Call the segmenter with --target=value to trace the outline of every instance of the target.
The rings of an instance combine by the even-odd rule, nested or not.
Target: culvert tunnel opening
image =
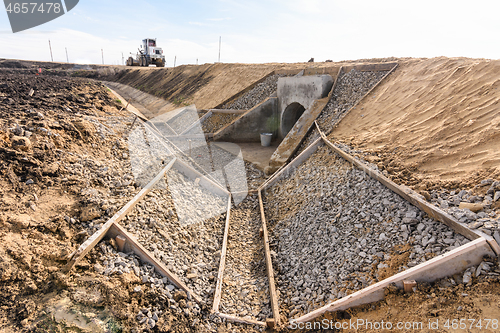
[[[293,103],[292,103],[286,107],[283,113],[282,120],[282,131],[284,138],[300,118],[304,112],[305,111],[305,107],[299,103],[295,102]]]

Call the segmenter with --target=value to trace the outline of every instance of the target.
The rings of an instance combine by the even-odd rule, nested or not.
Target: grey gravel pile
[[[432,191],[431,196],[431,203],[452,215],[461,222],[466,224],[471,229],[477,229],[495,238],[500,244],[500,216],[500,212],[496,212],[493,205],[500,200],[500,182],[493,179],[485,179],[476,187],[489,187],[485,195],[474,195],[473,190],[447,191]],[[461,202],[481,204],[484,208],[477,212],[473,212],[469,209],[460,209],[459,206]]]
[[[284,77],[287,75],[275,74],[277,75],[272,75],[267,78],[262,82],[258,84],[252,89],[239,98],[234,102],[223,105],[221,109],[244,110],[249,110],[269,97],[277,91],[277,84],[279,77]]]
[[[406,249],[397,251],[409,253],[408,264],[392,268],[392,274],[417,265],[435,255],[439,255],[468,242],[463,236],[456,234],[445,225],[432,219],[378,182],[362,172],[323,146],[305,162],[298,167],[290,177],[281,180],[266,192],[265,205],[271,232],[271,244],[277,275],[281,306],[290,311],[289,317],[294,317],[317,308],[321,303],[335,300],[378,281],[381,273],[388,269],[397,246],[412,245]]]
[[[144,187],[159,173],[164,166],[164,161],[169,162],[173,157],[174,149],[168,149],[160,140],[153,130],[148,127],[141,124],[142,125],[137,126],[129,133],[128,140],[128,146],[130,157],[130,161],[134,178],[136,182],[139,186]],[[165,187],[164,183],[160,182],[159,186]]]
[[[144,200],[140,202],[121,224],[138,239],[140,243],[166,264],[167,268],[181,278],[195,293],[199,295],[207,302],[211,302],[220,256],[221,241],[223,236],[225,214],[220,214],[227,205],[227,199],[215,196],[193,182],[188,183],[178,172],[172,170],[167,174],[169,190],[152,190]]]
[[[191,295],[187,294],[182,290],[177,288],[168,278],[162,276],[155,271],[154,266],[141,262],[140,258],[133,253],[127,253],[117,252],[112,246],[101,243],[99,247],[100,253],[100,260],[102,264],[96,263],[93,269],[98,273],[106,276],[121,275],[127,273],[134,273],[137,277],[141,279],[143,286],[139,285],[135,286],[133,290],[136,293],[141,293],[144,289],[149,287],[155,292],[163,296],[168,302],[170,309],[183,312],[189,317],[198,316],[201,310],[198,304],[192,300]],[[138,320],[139,324],[143,324],[150,329],[154,328],[162,313],[158,308],[143,308],[137,315],[136,319]]]
[[[471,229],[477,229],[482,232],[495,238],[500,245],[500,210],[495,210],[494,206],[500,199],[500,182],[493,179],[484,179],[472,189],[453,190],[451,191],[445,190],[439,191],[433,190],[430,194],[430,202],[444,211],[456,218],[459,222],[464,223]],[[354,149],[345,144],[339,143],[333,143],[339,148],[352,155],[368,155],[368,153]],[[477,212],[473,212],[469,209],[460,209],[459,207],[461,202],[479,204],[485,207]],[[356,156],[355,158],[372,169],[380,171],[377,165],[368,162]],[[488,187],[485,195],[475,195],[474,190]],[[381,172],[386,176],[388,176],[387,170]]]
[[[83,207],[92,207],[92,214],[68,216],[63,217],[69,222],[84,229],[78,235],[79,240],[83,240],[96,231],[118,210],[140,190],[135,187],[135,181],[131,166],[129,152],[125,138],[120,137],[108,130],[111,126],[115,132],[122,132],[129,127],[134,117],[110,117],[101,122],[96,118],[92,121],[96,128],[99,140],[113,140],[114,144],[111,151],[113,158],[100,158],[95,156],[66,151],[61,149],[57,150],[61,162],[57,165],[61,183],[70,184],[74,182],[82,184],[79,204]]]
[[[342,74],[338,79],[337,84],[334,90],[331,98],[324,109],[317,118],[317,122],[323,132],[328,133],[338,122],[367,92],[387,74],[386,70],[374,72],[368,71],[361,72],[353,69],[348,73]],[[315,127],[306,137],[298,150],[297,155],[301,152],[320,136]]]
[[[264,321],[273,316],[270,306],[269,289],[264,252],[264,245],[259,234],[261,224],[259,203],[256,195],[251,195],[231,210],[229,236],[230,242],[227,253],[222,296],[220,305],[223,313]]]

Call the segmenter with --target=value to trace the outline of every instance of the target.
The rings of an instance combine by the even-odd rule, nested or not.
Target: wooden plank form
[[[460,222],[452,216],[421,198],[421,196],[411,189],[404,187],[398,185],[378,171],[370,168],[366,165],[345,152],[334,145],[326,138],[325,134],[320,131],[323,140],[329,147],[329,148],[367,174],[380,182],[385,186],[406,200],[426,213],[433,218],[445,224],[456,232],[464,236],[470,240],[473,240],[482,237],[486,239],[492,248],[492,249],[498,256],[500,253],[500,247],[493,238],[479,231],[470,229],[463,223]]]
[[[193,159],[188,156],[172,142],[167,138],[152,124],[148,122],[143,122],[143,125],[151,130],[156,137],[164,147],[168,150],[171,155],[172,153],[170,149],[170,148],[174,148],[180,154],[190,160],[191,163],[196,167],[201,170],[205,170],[199,166]],[[221,186],[217,180],[207,173],[205,177],[209,178],[212,182],[218,184],[220,188]],[[163,140],[167,141],[172,147],[168,147],[166,143]]]
[[[162,262],[154,257],[154,255],[145,248],[130,234],[121,226],[117,223],[113,223],[111,227],[107,232],[106,237],[113,238],[120,236],[125,238],[124,252],[133,252],[139,256],[143,262],[149,263],[155,267],[155,270],[163,276],[168,278],[171,282],[191,296],[198,304],[203,304],[202,299],[187,287],[182,281],[182,280],[173,273],[168,270]]]
[[[170,168],[174,165],[176,158],[173,158],[168,165],[164,167],[158,175],[152,180],[137,194],[111,218],[96,232],[83,243],[75,253],[67,264],[63,269],[63,272],[69,272],[74,266],[77,263],[104,237],[113,224],[122,220],[135,206],[162,178]]]
[[[216,289],[214,295],[214,300],[212,310],[212,312],[217,313],[219,312],[219,307],[221,299],[222,293],[222,288],[225,265],[227,249],[228,237],[230,222],[231,198],[231,194],[228,197],[228,204],[226,216],[226,220],[224,232],[222,248],[219,266],[218,276],[217,278]]]
[[[221,298],[222,296],[222,289],[224,273],[227,251],[228,238],[230,225],[231,195],[228,198],[228,206],[225,227],[220,261],[218,274],[216,288],[214,295],[214,300],[212,310],[212,312],[216,314],[220,317],[232,322],[248,324],[253,325],[266,326],[266,323],[248,318],[243,318],[235,316],[222,313],[219,312]]]
[[[274,175],[265,182],[259,187],[259,191],[264,191],[271,186],[281,178],[281,176],[291,174],[295,168],[299,166],[302,162],[308,159],[318,148],[324,144],[324,143],[321,137],[317,139],[288,164],[274,173]]]
[[[272,260],[270,253],[269,238],[266,221],[262,198],[261,192],[259,189],[258,194],[259,202],[262,224],[263,235],[265,254],[266,263],[266,267],[268,278],[270,292],[271,306],[274,322],[274,327],[279,327],[280,323],[279,305],[276,290]]]
[[[138,255],[145,262],[152,264],[160,274],[167,277],[176,285],[190,294],[197,303],[202,303],[202,299],[191,291],[176,275],[171,272],[147,250],[131,235],[118,224],[135,206],[147,194],[170,169],[174,167],[191,178],[194,177],[200,179],[200,185],[217,194],[228,195],[228,209],[230,209],[231,199],[229,192],[220,187],[218,184],[212,182],[202,174],[190,166],[174,157],[167,166],[165,166],[157,176],[130,201],[110,219],[95,233],[79,247],[68,263],[63,269],[65,273],[69,272],[74,266],[80,260],[105,237],[114,238],[119,235],[125,238],[125,251],[132,251]],[[230,212],[228,210],[227,225]]]
[[[218,312],[218,316],[232,322],[247,324],[252,325],[266,326],[266,323],[264,322],[254,320],[225,314],[219,313]]]
[[[226,196],[230,195],[230,192],[223,188],[223,187],[206,176],[180,159],[176,159],[173,167],[183,174],[189,178],[193,180],[200,179],[199,184],[207,189],[211,192],[218,195],[222,196]]]
[[[261,216],[263,223],[263,232],[265,241],[266,261],[270,286],[274,284],[274,273],[269,274],[269,268],[273,268],[270,259],[267,229],[261,193],[277,182],[282,176],[293,172],[292,168],[295,168],[312,155],[321,144],[326,144],[330,149],[361,170],[365,172],[371,177],[377,180],[412,204],[419,208],[435,219],[445,224],[454,230],[472,241],[460,247],[375,284],[309,313],[294,321],[299,322],[305,322],[313,320],[326,312],[344,310],[348,308],[377,301],[384,298],[384,288],[391,283],[395,283],[402,289],[404,280],[431,281],[461,272],[467,268],[480,263],[484,255],[496,256],[500,253],[500,248],[493,238],[476,230],[471,230],[465,225],[459,222],[447,213],[423,200],[420,195],[410,189],[399,186],[376,170],[371,169],[361,162],[332,144],[316,123],[320,136],[317,140],[285,167],[278,171],[259,188],[259,202],[261,210]],[[273,304],[273,291],[270,298]]]
[[[308,322],[313,320],[328,312],[344,310],[353,307],[378,301],[384,299],[384,290],[389,284],[394,283],[402,289],[404,280],[414,280],[418,282],[431,282],[441,278],[455,274],[480,263],[484,255],[494,255],[485,239],[481,237],[469,243],[414,267],[395,275],[324,306],[305,315],[300,317],[292,322]]]

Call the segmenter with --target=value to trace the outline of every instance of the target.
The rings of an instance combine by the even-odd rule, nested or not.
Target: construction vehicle
[[[135,56],[135,60],[131,52],[131,54],[126,63],[127,66],[137,66],[146,67],[153,63],[157,67],[165,67],[165,58],[162,48],[156,47],[156,39],[147,38],[142,40],[142,44],[138,50],[139,52]]]

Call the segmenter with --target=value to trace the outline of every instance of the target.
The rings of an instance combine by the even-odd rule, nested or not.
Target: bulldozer
[[[156,67],[165,67],[165,58],[162,48],[156,47],[156,39],[147,38],[142,40],[142,45],[138,48],[138,52],[135,56],[131,53],[126,63],[127,66],[136,66],[147,67],[152,64],[156,65]]]

